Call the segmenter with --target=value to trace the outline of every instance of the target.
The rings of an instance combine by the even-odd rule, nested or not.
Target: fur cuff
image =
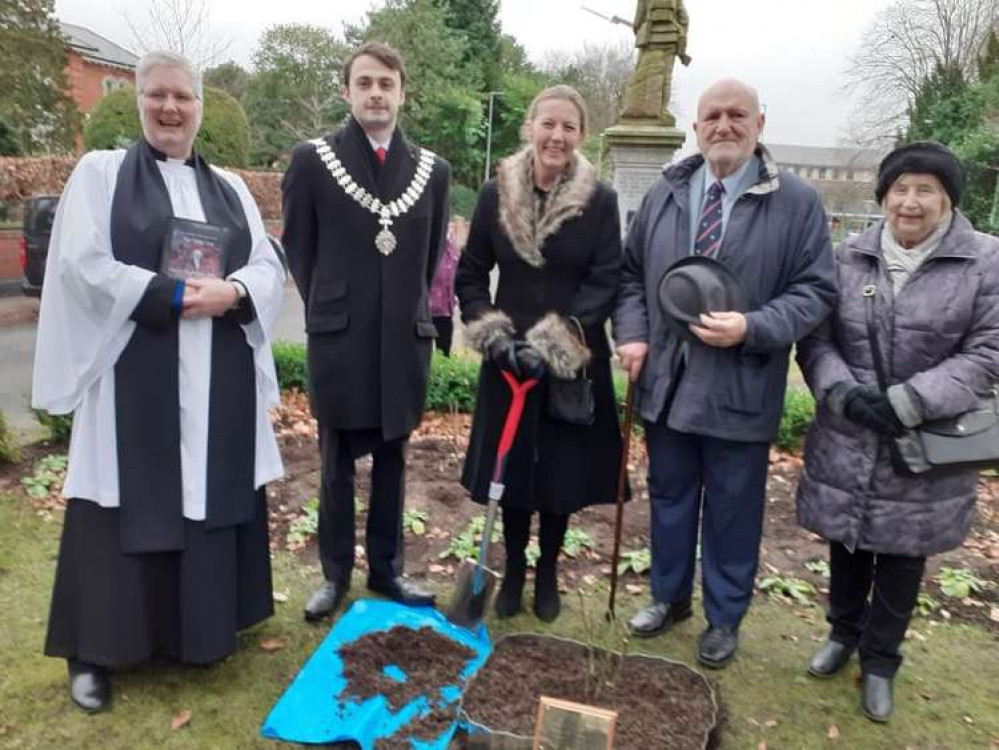
[[[490,344],[503,337],[512,337],[515,331],[512,321],[506,314],[500,311],[494,310],[486,313],[466,326],[463,337],[466,343],[481,354],[485,354]]]
[[[573,379],[577,373],[590,360],[590,351],[579,339],[562,317],[555,313],[549,313],[526,332],[526,341],[541,353],[552,374],[562,379]]]

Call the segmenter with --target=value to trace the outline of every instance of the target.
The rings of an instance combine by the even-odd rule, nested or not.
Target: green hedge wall
[[[428,411],[469,413],[473,410],[476,396],[479,366],[478,360],[456,354],[448,359],[435,350],[431,367],[426,406]],[[798,387],[788,388],[779,433],[775,443],[778,448],[788,451],[800,451],[806,433],[814,415],[814,400],[806,389]],[[275,342],[273,349],[279,384],[282,390],[294,387],[304,391],[308,390],[305,344]],[[620,373],[615,373],[614,382],[619,409],[623,409],[626,387],[625,377]]]

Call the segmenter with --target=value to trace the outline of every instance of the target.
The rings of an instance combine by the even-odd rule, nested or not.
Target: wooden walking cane
[[[611,571],[611,583],[607,615],[607,619],[615,619],[615,604],[623,520],[624,500],[627,477],[628,464],[634,409],[633,397],[634,385],[629,377],[626,393],[624,427],[622,438],[622,452],[619,470],[614,542]]]

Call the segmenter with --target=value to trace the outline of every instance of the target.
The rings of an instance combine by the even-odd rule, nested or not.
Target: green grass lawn
[[[300,609],[319,572],[286,553],[275,556],[275,590],[288,595],[274,618],[244,635],[237,655],[207,670],[159,663],[114,675],[115,707],[108,713],[88,717],[74,708],[66,695],[64,663],[41,655],[59,526],[58,517],[47,522],[9,496],[0,498],[0,748],[97,748],[104,750],[188,748],[238,749],[282,746],[259,738],[258,729],[268,710],[327,631],[301,622]],[[988,750],[999,738],[999,649],[995,639],[978,629],[959,626],[930,627],[918,619],[913,627],[926,638],[907,642],[907,661],[897,683],[897,715],[888,726],[876,726],[858,714],[855,663],[841,676],[823,683],[804,676],[804,666],[826,628],[818,611],[806,612],[760,598],[743,625],[741,653],[728,669],[714,674],[727,716],[721,747],[754,750],[764,741],[768,750],[824,748]],[[543,626],[527,615],[491,625],[494,635],[530,629],[614,645],[616,635],[601,621],[606,594],[594,591],[585,602],[592,617],[582,618],[580,599],[566,596],[567,612],[552,626]],[[696,639],[703,625],[696,617],[663,638],[630,643],[629,650],[649,652],[692,663]],[[627,617],[643,598],[624,594],[619,601],[618,612]],[[171,718],[187,708],[193,712],[189,725],[172,732]],[[268,653],[259,646],[263,638],[283,640],[285,648]],[[828,739],[830,725],[838,728],[838,739]],[[355,582],[355,593],[364,594],[362,582]]]

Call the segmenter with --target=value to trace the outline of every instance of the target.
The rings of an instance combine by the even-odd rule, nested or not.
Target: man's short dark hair
[[[401,54],[387,44],[379,42],[366,42],[354,50],[346,59],[343,64],[342,75],[342,86],[349,87],[350,81],[350,73],[353,62],[359,57],[366,55],[374,58],[390,69],[400,74],[400,85],[404,89],[406,77],[405,65]]]

